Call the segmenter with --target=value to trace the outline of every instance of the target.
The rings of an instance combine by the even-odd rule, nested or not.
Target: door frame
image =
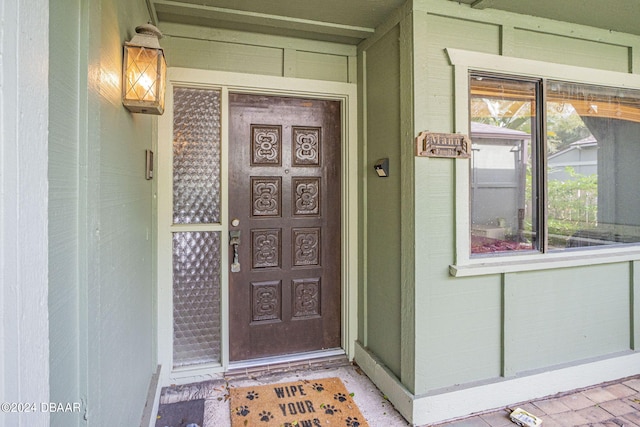
[[[341,145],[341,345],[350,361],[354,356],[358,327],[357,307],[358,295],[358,173],[357,84],[216,71],[181,68],[168,68],[167,73],[166,110],[164,114],[158,118],[156,139],[153,150],[157,153],[156,178],[154,182],[154,192],[157,198],[157,227],[156,231],[157,251],[157,359],[162,368],[162,378],[177,383],[183,383],[229,370],[229,335],[228,250],[228,150],[229,92],[337,100],[342,103],[341,114],[342,139]],[[221,222],[217,224],[196,224],[172,225],[172,176],[173,90],[175,86],[196,87],[217,89],[221,90]],[[180,231],[219,231],[221,235],[221,336],[222,342],[221,363],[187,368],[173,368],[173,320],[172,245],[171,232]],[[296,360],[295,353],[290,359]]]

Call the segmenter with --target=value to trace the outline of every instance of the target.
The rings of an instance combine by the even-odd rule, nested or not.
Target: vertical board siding
[[[429,284],[423,281],[417,282],[416,312],[420,318],[419,323],[416,329],[418,338],[416,345],[416,370],[421,377],[417,379],[415,388],[422,387],[421,392],[469,382],[498,377],[501,372],[501,301],[500,296],[501,276],[485,276],[480,279],[465,279],[450,283]],[[435,283],[436,279],[429,279],[430,283]]]
[[[417,30],[416,47],[421,46],[415,50],[420,73],[416,75],[416,104],[424,104],[421,110],[425,113],[416,116],[416,133],[422,130],[429,130],[435,132],[451,132],[453,127],[453,109],[454,103],[453,76],[445,48],[452,47],[489,53],[498,54],[500,50],[500,27],[496,25],[467,21],[451,17],[446,17],[428,14],[424,12],[416,12],[417,22],[416,26]]]
[[[416,212],[422,212],[416,219],[416,379],[415,394],[425,393],[430,390],[500,376],[500,359],[501,299],[500,295],[501,277],[489,276],[467,280],[451,279],[447,268],[453,261],[453,193],[453,162],[445,159],[416,158]]]
[[[136,26],[149,20],[144,1],[102,0],[80,9],[69,0],[66,8],[56,3],[51,37],[58,42],[52,47],[51,56],[65,62],[51,69],[51,78],[56,84],[52,87],[51,102],[59,109],[58,94],[68,101],[65,119],[54,126],[51,175],[61,183],[51,189],[49,197],[58,204],[72,205],[64,218],[50,210],[52,247],[70,251],[54,255],[52,262],[63,262],[50,284],[56,291],[49,306],[73,313],[75,320],[57,316],[52,319],[52,359],[61,370],[52,375],[52,390],[58,397],[52,401],[67,402],[82,401],[87,413],[51,414],[51,426],[92,425],[139,425],[151,377],[156,370],[154,349],[153,212],[152,183],[144,178],[145,149],[152,149],[153,117],[129,113],[120,103],[120,82],[123,42],[131,38]],[[80,81],[70,86],[65,71],[76,66]],[[74,205],[66,194],[77,191],[78,195]],[[86,46],[86,55],[69,47]],[[79,15],[66,13],[67,8],[81,11]],[[70,356],[69,363],[60,361]]]
[[[524,372],[629,350],[630,345],[629,263],[622,263],[573,269],[551,270],[538,272],[506,274],[505,282],[505,376],[512,376]]]
[[[284,53],[282,49],[267,47],[183,38],[176,36],[168,36],[162,39],[162,45],[167,58],[167,65],[171,67],[178,67],[247,73],[279,76],[283,75],[283,63]]]
[[[541,33],[524,29],[517,28],[510,34],[513,38],[511,42],[513,56],[524,58],[564,64],[622,72],[628,72],[631,66],[629,62],[630,58],[628,47],[568,37],[562,35]]]
[[[524,273],[504,276],[504,296],[502,275],[451,278],[446,268],[455,261],[456,233],[465,233],[469,230],[456,230],[456,209],[469,209],[455,204],[455,168],[465,166],[465,162],[447,159],[415,158],[415,207],[416,229],[415,250],[416,278],[415,289],[416,335],[415,394],[480,380],[487,380],[537,369],[542,369],[626,350],[630,348],[631,316],[637,322],[638,314],[630,312],[630,277],[628,264],[610,265],[578,269]],[[513,56],[618,71],[629,71],[629,48],[609,37],[606,41],[580,39],[570,24],[544,22],[547,27],[558,30],[557,34],[521,30],[525,22],[536,19],[488,10],[481,11],[428,0],[421,0],[414,4],[415,25],[413,50],[415,131],[455,132],[454,113],[456,97],[452,69],[444,52],[447,47],[496,54],[507,52]],[[588,31],[581,27],[579,33],[587,35]]]
[[[457,17],[445,16],[429,13],[424,24],[430,34],[429,44],[433,46],[443,46],[442,42],[446,42],[447,47],[457,48],[477,51],[485,53],[495,54],[499,54],[500,48],[501,26],[496,24],[470,20]]]
[[[454,215],[453,163],[445,159],[416,158],[416,184],[420,189],[416,193],[416,310],[416,394],[453,385],[499,376],[501,367],[500,360],[501,299],[500,294],[501,278],[497,276],[488,276],[466,280],[452,280],[448,272],[448,265],[452,263],[455,237],[452,222]]]
[[[78,250],[78,217],[79,177],[78,166],[79,92],[79,42],[78,37],[80,14],[80,0],[63,0],[50,9],[50,16],[49,125],[49,166],[48,170],[49,188],[49,314],[50,330],[49,334],[50,356],[50,402],[81,402],[81,393],[78,388],[79,378],[79,337],[78,313],[79,307]],[[51,426],[78,426],[81,418],[75,413],[55,412],[50,415]],[[60,25],[65,19],[69,19],[69,25]]]
[[[400,135],[399,90],[400,79],[399,70],[399,31],[397,26],[367,51],[366,69],[367,111],[367,160],[366,164],[368,213],[367,214],[367,269],[368,283],[367,295],[368,331],[367,344],[399,378],[400,374],[401,341],[400,335],[400,194],[399,139]],[[378,178],[372,168],[376,159],[389,157],[389,178]]]
[[[400,227],[401,251],[400,255],[401,293],[401,366],[400,379],[404,386],[413,393],[415,389],[415,267],[415,197],[413,189],[414,178],[413,145],[404,142],[412,140],[414,107],[413,102],[413,54],[412,50],[414,35],[414,27],[413,14],[409,14],[399,21],[400,67],[400,123],[401,141],[399,153],[400,157]]]
[[[47,141],[49,112],[48,99],[48,66],[49,1],[27,0],[20,2],[3,2],[0,8],[0,177],[0,399],[3,409],[0,415],[0,426],[43,427],[49,426],[49,413],[40,410],[40,402],[50,402],[49,321],[47,306],[48,292],[48,189],[47,168],[48,158]],[[37,410],[23,412],[22,405],[37,405]],[[8,411],[5,402],[10,403]],[[19,410],[15,411],[16,402]]]
[[[153,224],[152,181],[145,180],[145,149],[152,149],[152,116],[130,114],[118,101],[114,106],[113,98],[101,93],[95,94],[101,120],[100,129],[100,160],[99,171],[100,193],[88,197],[98,197],[100,224],[98,247],[99,251],[100,281],[89,286],[99,286],[95,295],[99,297],[99,316],[89,328],[100,337],[99,348],[93,356],[99,361],[100,387],[100,419],[108,419],[116,425],[133,425],[139,422],[145,403],[149,381],[154,370],[153,325],[153,283],[152,242]],[[111,8],[102,7],[103,32],[101,43],[101,64],[108,64],[108,72],[119,72],[122,54],[121,37],[146,18],[144,5],[120,1],[114,9],[128,8],[131,13],[118,27],[111,24],[115,17],[110,16]],[[91,404],[95,405],[97,396],[93,396]]]
[[[344,82],[348,82],[349,71],[348,68],[348,57],[335,55],[331,55],[309,52],[297,51],[296,72],[295,77],[300,78]]]
[[[304,42],[300,42],[300,50],[266,46],[260,46],[212,40],[201,40],[177,36],[168,36],[162,39],[162,45],[167,57],[168,66],[277,76],[282,76],[341,82],[349,82],[348,56],[337,54],[336,55],[305,50]],[[292,63],[289,58],[294,58]]]
[[[455,209],[454,164],[451,160],[415,158],[416,226],[416,394],[439,388],[499,376],[501,368],[501,317],[500,276],[485,278],[453,282],[448,273],[448,266],[454,261],[455,247]],[[500,49],[500,26],[449,17],[432,15],[421,11],[416,13],[415,36],[415,133],[426,130],[437,132],[451,132],[454,125],[453,111],[454,106],[453,73],[444,49],[449,46],[498,53]]]

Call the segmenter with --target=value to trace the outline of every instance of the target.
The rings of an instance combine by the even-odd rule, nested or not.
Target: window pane
[[[190,366],[207,363],[219,363],[221,359],[221,286],[220,282],[221,270],[221,232],[181,232],[173,234],[173,293],[174,309],[173,316],[174,338],[173,345],[174,367]]]
[[[550,249],[618,244],[640,242],[640,199],[637,184],[640,178],[640,92],[636,91],[552,81],[548,85],[547,121],[548,195],[548,232]]]
[[[220,125],[220,90],[186,88],[178,87],[174,89],[173,192],[173,221],[177,224],[200,223],[220,223],[220,184],[221,146]]]
[[[470,109],[472,150],[471,169],[471,254],[510,253],[535,249],[537,245],[536,209],[534,203],[535,179],[531,180],[531,171],[535,161],[535,146],[530,142],[535,140],[535,99],[538,83],[501,78],[472,75],[470,83]]]

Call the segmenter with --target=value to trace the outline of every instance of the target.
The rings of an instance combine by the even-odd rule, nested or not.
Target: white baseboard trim
[[[415,398],[413,411],[416,424],[425,424],[460,417],[474,413],[507,406],[516,403],[539,399],[559,393],[583,388],[602,383],[640,374],[640,353],[634,353],[569,367],[544,372],[512,379],[505,379],[492,383],[445,393]]]
[[[146,404],[144,409],[140,427],[155,427],[156,423],[156,419],[160,398],[162,386],[160,379],[162,369],[162,365],[158,365],[156,373],[152,375],[149,387]]]
[[[355,342],[355,348],[354,361],[365,373],[390,401],[401,415],[410,422],[412,422],[413,416],[413,409],[415,396],[403,386],[399,379],[372,353],[365,349],[359,342]]]
[[[395,406],[398,411],[413,425],[422,425],[436,423],[507,406],[516,403],[538,399],[552,395],[640,374],[640,353],[632,353],[515,378],[503,379],[470,387],[417,396],[412,394],[400,383],[399,379],[384,366],[378,358],[356,343],[355,361]]]

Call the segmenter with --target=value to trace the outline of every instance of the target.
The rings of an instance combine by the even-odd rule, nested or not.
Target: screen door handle
[[[238,251],[238,247],[240,243],[240,230],[233,230],[229,232],[230,244],[233,249],[233,260],[231,266],[231,272],[233,273],[240,272],[240,267]]]

